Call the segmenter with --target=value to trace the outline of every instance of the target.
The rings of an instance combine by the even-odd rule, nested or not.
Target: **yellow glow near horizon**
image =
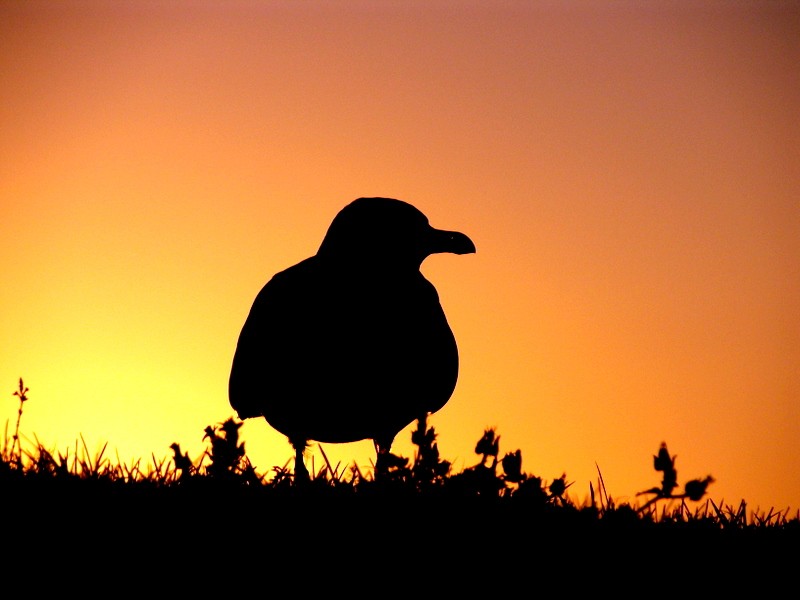
[[[336,211],[357,196],[394,196],[419,206],[435,226],[466,232],[478,246],[475,256],[431,256],[422,269],[438,289],[461,350],[461,375],[452,401],[432,418],[442,455],[458,469],[477,463],[474,447],[486,427],[497,427],[501,453],[522,449],[523,470],[550,480],[565,474],[581,499],[601,469],[609,494],[626,500],[661,481],[651,462],[662,440],[677,457],[679,483],[712,474],[711,498],[766,508],[800,508],[800,487],[793,458],[800,453],[800,224],[797,108],[800,104],[800,11],[797,4],[469,3],[293,5],[289,3],[0,3],[0,207],[0,243],[4,284],[0,293],[0,395],[8,393],[2,414],[14,425],[18,377],[31,388],[22,421],[23,434],[53,449],[73,448],[77,438],[127,463],[167,457],[174,441],[196,458],[204,451],[203,430],[234,415],[227,402],[227,377],[237,336],[256,293],[273,274],[314,253]],[[290,445],[264,422],[247,421],[241,431],[248,455],[261,473],[292,460]],[[371,442],[324,448],[333,463],[370,465]],[[410,429],[399,434],[394,451],[411,457]]]

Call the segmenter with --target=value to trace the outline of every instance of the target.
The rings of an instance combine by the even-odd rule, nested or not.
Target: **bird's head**
[[[475,245],[468,236],[460,232],[437,229],[430,225],[427,217],[411,204],[396,199],[375,197],[357,199],[343,208],[333,220],[319,249],[317,255],[331,261],[343,261],[350,265],[361,264],[367,265],[378,264],[389,267],[418,269],[424,259],[432,254],[441,253],[468,254],[476,252]]]

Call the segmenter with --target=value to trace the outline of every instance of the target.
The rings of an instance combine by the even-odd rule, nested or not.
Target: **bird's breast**
[[[280,278],[261,292],[243,329],[235,359],[236,387],[258,405],[259,411],[278,430],[288,435],[300,434],[310,439],[334,442],[374,438],[376,430],[399,430],[426,412],[436,412],[450,399],[458,376],[458,349],[434,287],[420,276],[409,281],[320,277],[288,286]]]

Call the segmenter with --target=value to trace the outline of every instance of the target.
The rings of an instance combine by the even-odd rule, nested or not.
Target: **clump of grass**
[[[637,496],[647,494],[654,496],[638,509],[644,511],[657,501],[665,499],[679,499],[688,498],[693,501],[699,501],[706,493],[709,484],[714,482],[714,478],[710,475],[702,479],[693,479],[685,484],[683,493],[675,495],[674,491],[677,486],[677,471],[675,465],[676,456],[670,455],[665,442],[662,442],[658,452],[653,458],[655,471],[664,473],[660,487],[654,487],[636,494]]]

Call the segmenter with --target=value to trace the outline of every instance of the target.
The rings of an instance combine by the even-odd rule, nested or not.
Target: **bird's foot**
[[[310,481],[310,474],[302,460],[295,463],[295,470],[294,477],[295,483],[304,483]]]

